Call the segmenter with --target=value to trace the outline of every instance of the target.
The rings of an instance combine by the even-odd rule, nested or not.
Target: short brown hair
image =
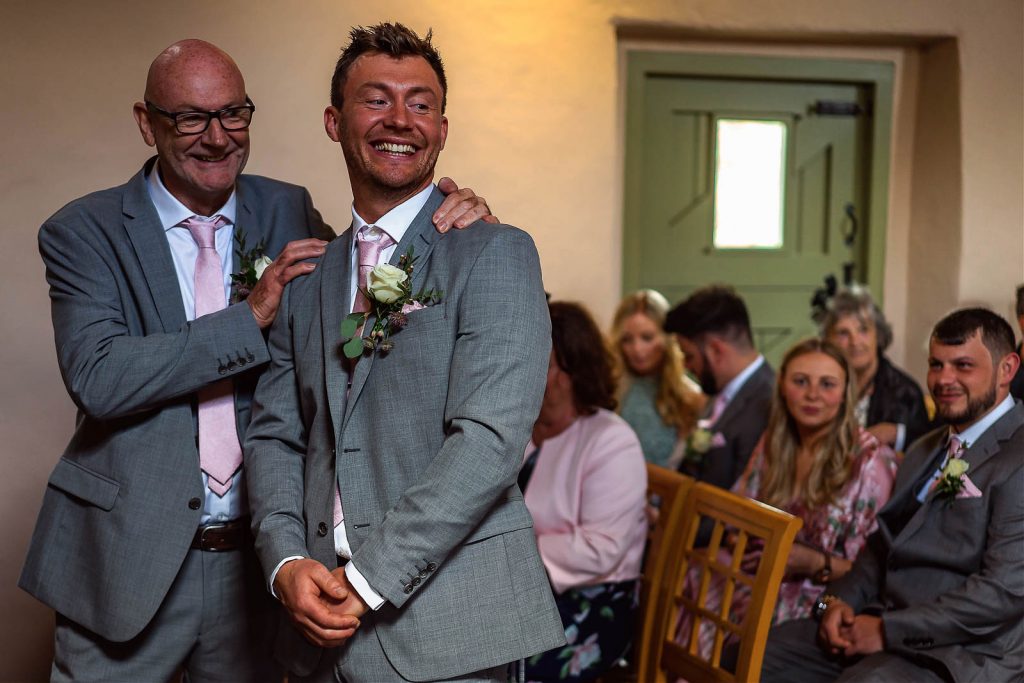
[[[616,384],[613,359],[606,346],[599,328],[587,310],[581,304],[566,302],[551,302],[549,306],[552,329],[552,345],[555,361],[562,370],[567,373],[572,383],[575,406],[579,413],[585,415],[593,414],[599,408],[614,410],[618,404],[615,395]]]
[[[343,50],[336,64],[331,83],[330,102],[335,108],[340,109],[343,102],[342,93],[349,69],[360,56],[370,53],[377,53],[387,55],[396,59],[409,56],[417,56],[422,58],[430,65],[437,75],[442,91],[441,113],[445,112],[447,89],[447,83],[441,56],[431,42],[432,30],[428,30],[426,36],[422,39],[412,30],[400,23],[391,23],[385,22],[367,28],[360,26],[352,28],[350,32],[350,43]]]

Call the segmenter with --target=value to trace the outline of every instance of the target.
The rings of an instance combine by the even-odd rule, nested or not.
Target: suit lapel
[[[124,228],[141,265],[143,275],[151,294],[163,328],[163,332],[177,332],[186,322],[186,314],[170,249],[165,232],[150,198],[146,185],[146,170],[153,167],[153,159],[138,174],[130,180],[123,201]]]
[[[1024,407],[1018,404],[983,433],[981,437],[965,451],[962,457],[969,465],[966,475],[971,476],[972,472],[976,472],[981,465],[990,459],[1000,451],[1000,443],[1010,438],[1015,431],[1024,423]],[[937,494],[934,490],[929,493],[924,502],[907,523],[898,538],[909,537],[921,527],[928,513],[938,503],[935,499]],[[925,464],[914,469],[919,470],[911,481],[911,485],[925,475],[923,467],[931,464],[927,459]],[[916,495],[918,491],[910,491],[907,495]],[[928,453],[934,452],[936,445]]]
[[[388,263],[396,266],[401,256],[411,248],[416,259],[412,283],[413,294],[417,293],[422,286],[428,260],[434,245],[439,236],[434,227],[431,218],[443,200],[443,196],[435,187],[423,207],[414,219],[398,244]],[[363,355],[355,366],[343,424],[344,428],[361,393],[376,357],[376,353]],[[367,320],[367,327],[372,326],[374,320],[372,316]],[[400,335],[396,342],[400,343]]]
[[[722,427],[736,416],[741,414],[744,407],[749,401],[753,395],[754,391],[764,380],[763,373],[767,367],[767,361],[764,361],[760,367],[747,379],[729,402],[720,416],[714,425],[712,425],[712,430],[718,432],[722,431]],[[709,401],[709,405],[714,403]]]
[[[253,249],[261,240],[266,242],[267,235],[261,234],[255,216],[259,215],[259,208],[255,204],[258,200],[257,196],[248,192],[241,177],[236,187],[236,214],[232,237],[232,273],[239,273],[241,268],[239,256],[240,246],[237,236],[240,232],[244,238],[247,251]]]
[[[350,289],[350,268],[353,232],[351,227],[327,249],[321,264],[320,303],[326,389],[331,418],[334,426],[336,443],[340,440],[343,413],[346,403],[346,393],[350,365],[341,350],[342,340],[340,330],[341,324],[348,313],[352,296]]]

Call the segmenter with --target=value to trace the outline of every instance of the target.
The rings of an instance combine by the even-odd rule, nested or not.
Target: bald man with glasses
[[[249,129],[255,109],[238,68],[228,54],[204,41],[186,39],[162,51],[149,70],[144,100],[132,109],[144,142],[158,151],[128,183],[75,200],[46,221],[39,232],[39,248],[46,267],[59,368],[79,414],[73,436],[51,474],[19,585],[57,612],[53,681],[168,681],[183,671],[188,681],[281,681],[281,673],[271,658],[273,604],[253,553],[240,441],[248,424],[252,391],[269,358],[264,334],[276,315],[285,283],[315,270],[315,261],[333,235],[302,187],[241,173],[249,155]],[[433,217],[438,228],[459,227],[489,213],[484,202],[469,190],[456,190]],[[245,264],[253,272],[249,250],[259,243],[272,260],[253,287],[231,287]]]

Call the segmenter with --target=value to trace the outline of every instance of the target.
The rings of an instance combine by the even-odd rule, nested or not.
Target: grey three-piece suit
[[[356,567],[386,601],[380,610],[366,616],[353,639],[376,638],[393,669],[410,680],[444,679],[501,665],[564,643],[563,631],[537,550],[530,516],[515,481],[543,392],[550,348],[550,326],[536,251],[528,235],[513,228],[479,223],[470,229],[438,235],[429,222],[442,197],[435,189],[395,250],[392,264],[411,246],[417,259],[412,286],[444,290],[442,302],[408,314],[408,324],[392,336],[395,347],[388,354],[364,355],[355,365],[348,393],[349,365],[341,354],[340,326],[350,307],[351,229],[333,243],[312,275],[290,283],[270,336],[271,363],[258,388],[245,450],[257,548],[267,578],[282,559],[295,555],[312,557],[332,569],[338,566],[333,537],[332,490],[339,483],[347,533]],[[278,654],[294,674],[305,675],[346,656],[346,647],[321,652],[289,626],[279,636]]]
[[[110,642],[130,643],[115,656],[131,656],[131,643],[151,623],[183,566],[202,513],[203,488],[197,445],[195,391],[224,377],[235,379],[237,427],[241,436],[249,422],[250,398],[260,369],[269,358],[265,340],[247,304],[239,304],[188,323],[168,242],[147,190],[145,174],[153,159],[125,185],[88,195],[69,204],[45,222],[38,236],[49,285],[57,354],[63,380],[79,411],[75,432],[50,477],[19,585],[72,623]],[[241,176],[237,183],[237,224],[250,246],[264,239],[268,255],[275,256],[290,239],[331,236],[304,189],[257,176]],[[235,608],[242,613],[253,606],[239,603]]]

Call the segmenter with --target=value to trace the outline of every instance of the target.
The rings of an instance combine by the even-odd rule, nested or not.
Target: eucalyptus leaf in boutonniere
[[[970,464],[960,457],[951,457],[942,470],[936,486],[936,497],[945,500],[949,505],[965,487],[965,476]]]
[[[443,291],[422,289],[414,295],[412,291],[412,276],[416,260],[411,246],[406,253],[400,257],[398,265],[382,264],[375,266],[367,275],[367,280],[362,291],[370,305],[370,311],[350,313],[341,324],[341,335],[343,339],[343,354],[349,358],[357,358],[365,351],[386,353],[395,348],[391,336],[401,330],[408,321],[406,313],[441,302]],[[372,328],[364,337],[358,335],[371,314],[375,319]]]
[[[237,245],[235,252],[238,258],[239,272],[231,274],[231,303],[238,303],[245,300],[251,293],[268,265],[272,264],[272,259],[265,255],[265,245],[261,239],[252,249],[246,249],[246,242],[245,237],[240,228],[235,231],[235,241]]]

